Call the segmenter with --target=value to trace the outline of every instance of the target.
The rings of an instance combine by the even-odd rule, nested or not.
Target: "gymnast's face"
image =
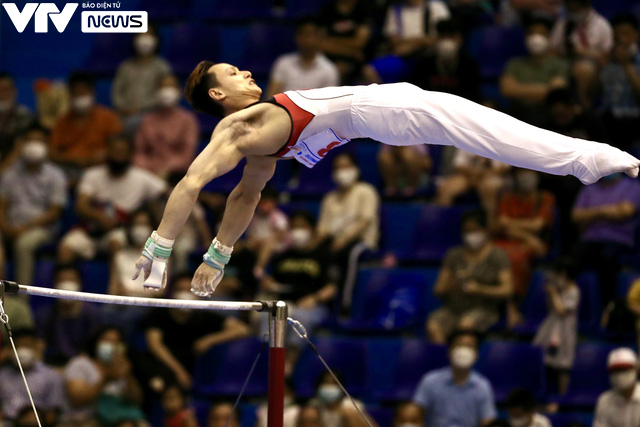
[[[251,72],[247,71],[242,71],[232,65],[224,63],[221,63],[211,66],[208,72],[214,74],[218,83],[217,87],[211,88],[208,93],[215,101],[222,102],[226,100],[232,101],[240,99],[252,99],[259,100],[262,90],[256,83],[252,76]]]

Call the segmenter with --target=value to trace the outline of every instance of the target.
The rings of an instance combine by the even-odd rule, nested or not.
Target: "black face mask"
[[[109,159],[107,159],[107,165],[111,174],[114,175],[122,175],[126,172],[130,165],[130,161],[124,161]]]

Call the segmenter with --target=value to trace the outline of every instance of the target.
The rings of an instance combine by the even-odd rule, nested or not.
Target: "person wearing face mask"
[[[351,305],[351,297],[355,280],[358,257],[365,251],[377,248],[380,230],[380,215],[379,211],[380,199],[378,192],[371,184],[360,181],[360,171],[357,165],[357,159],[351,153],[341,153],[334,158],[332,177],[338,188],[328,193],[322,198],[317,228],[317,232],[320,239],[330,242],[330,248],[339,277],[338,282],[344,289],[342,305],[345,309]]]
[[[424,421],[424,417],[422,409],[420,406],[412,402],[403,402],[396,407],[393,422],[393,427],[425,427]]]
[[[109,108],[96,103],[95,81],[92,75],[80,72],[73,72],[68,79],[68,86],[71,109],[59,119],[53,128],[51,138],[51,159],[62,166],[70,179],[75,183],[84,168],[104,162],[108,138],[122,131],[122,124],[117,114]]]
[[[496,411],[491,384],[484,376],[472,369],[478,357],[479,337],[474,331],[460,329],[453,332],[448,338],[448,350],[450,365],[427,373],[422,378],[414,394],[413,401],[423,409],[425,425],[431,427],[476,427],[487,424],[496,417]]]
[[[72,229],[62,238],[58,248],[58,262],[63,263],[72,263],[79,257],[85,259],[93,259],[99,251],[107,254],[112,258],[120,248],[127,245],[127,237],[124,227],[131,218],[131,214],[146,204],[160,198],[168,188],[166,182],[151,173],[132,165],[133,145],[131,139],[121,134],[111,136],[107,143],[106,164],[90,167],[82,176],[77,189],[76,211],[82,221],[82,225]]]
[[[38,338],[34,329],[13,329],[13,336],[19,358],[25,373],[26,379],[30,387],[34,403],[41,410],[39,414],[44,425],[55,425],[58,418],[58,413],[65,404],[65,391],[62,377],[56,370],[41,361],[41,353],[43,349],[43,343]],[[13,353],[9,363],[3,364],[0,368],[0,403],[5,419],[9,421],[16,421],[23,407],[31,407],[28,395],[26,390],[14,355]]]
[[[0,172],[7,168],[19,155],[19,151],[15,148],[15,138],[34,123],[36,119],[35,115],[25,106],[17,103],[17,99],[18,93],[13,76],[5,72],[0,72]]]
[[[494,231],[497,236],[494,240],[495,244],[506,252],[509,257],[512,269],[515,301],[510,303],[511,311],[515,316],[516,304],[523,299],[527,292],[531,276],[531,266],[534,259],[544,257],[548,252],[549,239],[554,220],[555,200],[551,193],[539,189],[539,173],[531,170],[517,168],[513,170],[515,187],[500,194],[498,205],[498,217]]]
[[[40,307],[35,313],[35,321],[40,335],[48,344],[48,350],[45,356],[47,362],[56,366],[61,366],[67,363],[69,359],[80,354],[86,341],[103,323],[103,313],[101,307],[91,303],[61,299],[55,301],[54,305]],[[82,276],[76,265],[57,265],[53,272],[53,285],[55,289],[78,292],[82,290]]]
[[[537,404],[533,395],[528,389],[516,389],[511,391],[506,400],[505,405],[507,410],[510,427],[552,427],[550,420],[545,416],[535,411]]]
[[[626,254],[632,254],[637,247],[638,243],[635,238],[638,225],[638,213],[640,209],[640,183],[633,180],[627,180],[617,173],[603,178],[594,185],[582,188],[577,197],[571,213],[573,222],[580,230],[579,240],[570,251],[574,259],[580,260],[580,270],[591,269],[597,271],[603,304],[606,305],[614,299],[618,277],[621,267],[621,258]]]
[[[120,330],[113,326],[107,325],[98,330],[87,340],[84,352],[72,358],[65,367],[64,376],[68,400],[62,413],[60,427],[80,427],[113,426],[121,419],[138,420],[145,419],[140,407],[143,399],[142,390],[134,375],[133,366]]]
[[[610,61],[604,66],[600,78],[602,90],[602,104],[600,108],[605,112],[604,117],[607,126],[611,131],[614,144],[619,147],[628,147],[640,139],[640,133],[637,124],[640,119],[640,104],[638,100],[640,96],[640,52],[638,46],[640,34],[640,23],[635,16],[630,14],[617,16],[611,22],[613,27],[615,44],[610,54]]]
[[[147,32],[134,35],[132,42],[135,55],[120,64],[115,74],[111,95],[111,103],[125,119],[127,123],[126,127],[134,130],[137,123],[140,119],[140,113],[155,108],[157,89],[157,84],[163,76],[171,74],[172,70],[170,64],[158,54],[160,47],[160,37],[156,27],[150,22]]]
[[[640,424],[640,388],[638,384],[638,362],[636,353],[628,348],[618,348],[611,351],[608,357],[607,366],[610,375],[611,389],[601,394],[596,405],[595,412],[594,427],[634,427]]]
[[[539,125],[543,123],[545,118],[545,98],[550,91],[568,86],[569,66],[566,60],[556,57],[551,50],[549,42],[551,23],[543,19],[533,19],[527,26],[525,44],[529,54],[527,56],[511,59],[506,66],[500,80],[500,91],[503,96],[511,101],[510,110],[511,114],[529,123]]]
[[[426,90],[450,93],[475,101],[479,101],[481,97],[480,90],[480,71],[476,62],[466,54],[463,47],[464,39],[461,25],[458,20],[446,19],[438,22],[436,26],[437,36],[434,47],[435,54],[418,60],[408,81]]]
[[[48,161],[48,132],[42,128],[35,126],[26,130],[19,138],[20,159],[0,176],[0,233],[4,239],[12,248],[16,266],[15,278],[19,283],[29,284],[33,283],[36,251],[43,245],[52,241],[56,235],[58,221],[67,203],[67,182],[63,172],[59,167]]]
[[[325,371],[318,378],[316,384],[314,397],[308,403],[309,406],[313,406],[319,409],[320,413],[322,426],[343,427],[365,427],[367,425],[351,401],[343,392],[336,381],[330,373]],[[365,405],[360,401],[355,398],[355,403],[361,410],[368,419],[373,427],[379,427],[366,411]],[[343,375],[339,372],[335,372],[336,377],[344,384]]]
[[[291,229],[289,233],[291,247],[273,258],[268,269],[270,273],[261,280],[261,298],[288,301],[291,316],[302,322],[308,330],[312,331],[329,316],[329,303],[333,301],[338,292],[335,278],[331,276],[329,266],[329,254],[326,247],[319,240],[315,230],[315,222],[313,216],[307,211],[297,211],[292,214],[290,220]],[[291,328],[285,340],[288,346],[287,357],[289,368],[293,366],[303,343]],[[261,334],[268,332],[268,319],[264,316],[260,316],[260,330]]]
[[[188,111],[179,105],[182,95],[180,85],[176,76],[168,74],[159,78],[155,93],[156,103],[151,111],[143,115],[135,134],[135,147],[134,164],[157,175],[165,178],[172,173],[185,173],[195,157],[200,133],[199,123],[194,113]]]
[[[446,254],[434,288],[434,294],[443,300],[443,306],[429,315],[426,324],[427,336],[434,343],[443,344],[450,333],[458,327],[484,331],[499,320],[501,307],[512,297],[512,275],[508,256],[503,250],[494,246],[489,237],[486,219],[483,211],[469,211],[464,214],[461,221],[461,228],[463,245],[452,248]]]

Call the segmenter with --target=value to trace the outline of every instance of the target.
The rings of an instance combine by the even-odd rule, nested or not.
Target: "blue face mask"
[[[97,344],[96,353],[96,357],[101,361],[105,363],[111,363],[113,360],[115,354],[116,348],[115,344],[108,342],[101,342]]]
[[[318,396],[322,402],[328,405],[331,405],[336,403],[342,398],[343,394],[342,390],[336,385],[321,385],[318,391]]]

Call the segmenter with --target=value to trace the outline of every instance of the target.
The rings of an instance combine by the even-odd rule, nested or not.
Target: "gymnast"
[[[186,175],[171,193],[160,224],[147,241],[141,257],[137,260],[135,278],[143,271],[146,289],[162,289],[166,283],[166,265],[175,239],[187,219],[202,188],[210,181],[232,170],[242,159],[246,158],[242,179],[229,196],[220,229],[192,280],[192,292],[200,296],[210,296],[222,278],[235,243],[248,227],[265,184],[272,177],[278,160],[293,158],[310,169],[331,150],[356,138],[370,138],[385,144],[400,146],[423,144],[451,145],[469,152],[516,166],[558,175],[573,175],[586,185],[608,175],[622,171],[634,178],[638,176],[639,160],[627,153],[606,144],[564,136],[532,126],[499,112],[450,94],[425,91],[406,83],[345,87],[334,87],[281,93],[265,101],[259,101],[262,92],[249,71],[241,71],[231,64],[202,61],[194,69],[186,82],[185,97],[196,111],[222,118],[206,147],[190,166]]]

